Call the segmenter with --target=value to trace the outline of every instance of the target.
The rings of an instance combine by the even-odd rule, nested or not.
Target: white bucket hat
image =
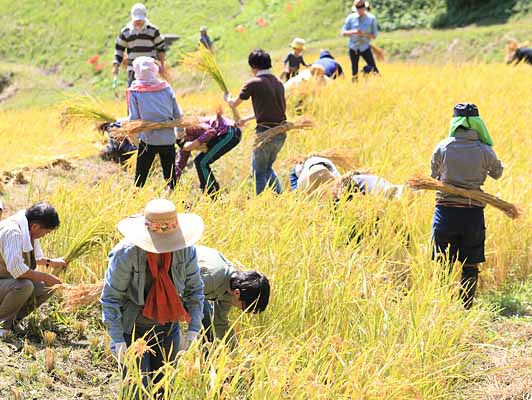
[[[299,189],[306,191],[307,193],[311,193],[317,189],[322,185],[330,182],[336,179],[328,168],[321,164],[311,166],[308,170],[302,172],[301,176],[299,177],[298,184]]]
[[[128,240],[135,245],[148,252],[155,253],[166,253],[176,251],[191,246],[201,238],[204,228],[204,224],[202,218],[198,215],[189,213],[185,214],[178,214],[173,203],[164,199],[156,199],[149,202],[146,206],[143,214],[134,215],[119,222],[118,229],[124,236]]]

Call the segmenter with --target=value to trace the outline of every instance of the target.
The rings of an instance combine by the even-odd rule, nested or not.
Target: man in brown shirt
[[[227,98],[228,104],[232,107],[238,107],[242,102],[251,98],[255,117],[257,121],[256,133],[260,135],[268,129],[279,125],[286,121],[286,108],[284,86],[271,72],[271,56],[262,49],[256,49],[249,54],[248,63],[251,68],[254,77],[245,83],[237,99]],[[252,162],[253,173],[256,181],[256,193],[260,194],[268,187],[272,188],[276,193],[281,193],[282,189],[278,178],[273,168],[273,164],[286,139],[286,132],[276,136],[253,151]]]

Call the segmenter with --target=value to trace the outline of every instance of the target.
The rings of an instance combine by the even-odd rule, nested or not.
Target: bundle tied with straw
[[[86,97],[83,97],[69,100],[62,105],[60,109],[60,123],[63,128],[74,124],[78,122],[93,122],[99,130],[103,124],[116,121],[116,117],[101,110],[102,104],[94,98],[89,96]]]
[[[461,188],[441,182],[431,177],[417,176],[412,178],[407,182],[407,186],[414,190],[433,190],[451,194],[457,195],[484,203],[492,206],[502,211],[509,217],[513,219],[517,219],[522,215],[523,211],[519,206],[509,203],[497,197],[479,190],[470,190]]]
[[[160,129],[179,128],[191,128],[196,127],[201,124],[201,119],[194,117],[183,117],[182,119],[160,122],[140,120],[135,120],[124,122],[121,127],[112,129],[109,134],[117,141],[122,141],[127,138],[131,140],[133,143],[138,142],[137,135],[142,132]]]
[[[287,121],[282,124],[275,127],[269,129],[257,135],[252,148],[256,149],[268,142],[278,135],[288,131],[293,130],[309,129],[314,127],[315,125],[313,121],[305,117],[303,117],[294,122]]]
[[[183,65],[190,68],[209,75],[218,85],[224,94],[224,96],[229,96],[229,90],[222,72],[216,60],[214,53],[210,50],[201,45],[200,45],[197,51],[190,53],[184,53],[182,61]],[[236,108],[232,107],[231,108],[233,115],[235,121],[240,121],[241,117]]]
[[[373,53],[374,53],[377,60],[381,62],[385,62],[386,60],[386,51],[383,49],[379,47],[372,44],[370,44],[371,49]]]
[[[78,310],[82,307],[90,306],[98,302],[104,286],[104,282],[102,281],[94,284],[79,284],[75,285],[69,284],[61,284],[53,286],[50,290],[58,292],[61,296],[67,311],[74,312]]]

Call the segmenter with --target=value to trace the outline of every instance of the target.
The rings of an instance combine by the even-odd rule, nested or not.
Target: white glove
[[[198,336],[199,336],[199,332],[193,331],[187,331],[180,339],[180,351],[187,351],[194,341],[197,340]]]
[[[115,342],[111,341],[110,346],[110,350],[113,355],[118,362],[118,363],[122,363],[124,359],[125,355],[127,351],[127,346],[125,342]]]

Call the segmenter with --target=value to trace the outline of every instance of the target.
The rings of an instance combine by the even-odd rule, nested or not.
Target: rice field
[[[46,191],[46,182],[34,183],[42,189],[29,192],[31,200],[48,200],[57,207],[63,222],[59,230],[44,241],[45,252],[63,255],[89,232],[101,231],[101,240],[89,252],[74,261],[62,278],[69,283],[99,282],[106,268],[106,254],[121,237],[115,227],[119,219],[142,210],[146,202],[155,197],[171,198],[180,210],[190,209],[204,218],[206,229],[200,244],[215,247],[243,268],[263,271],[273,284],[269,309],[259,316],[233,314],[240,344],[234,352],[220,346],[205,360],[198,348],[185,353],[177,364],[164,367],[164,398],[241,399],[457,399],[455,389],[484,372],[468,369],[490,338],[486,328],[494,314],[482,305],[466,313],[457,299],[456,272],[450,280],[430,258],[430,232],[434,193],[410,194],[397,201],[376,197],[359,197],[335,210],[331,204],[296,193],[254,195],[249,163],[255,134],[249,124],[238,147],[215,164],[215,172],[225,192],[216,203],[199,194],[195,170],[186,171],[182,185],[171,195],[167,194],[158,169],[143,191],[132,190],[132,176],[117,174],[90,186],[82,182],[68,182]],[[396,183],[406,182],[411,176],[429,174],[430,158],[435,145],[447,135],[453,104],[466,101],[476,103],[495,142],[495,150],[506,167],[502,180],[486,182],[485,191],[522,206],[526,213],[516,222],[495,209],[487,209],[487,261],[481,269],[481,291],[499,287],[508,282],[529,280],[532,258],[530,159],[532,142],[529,132],[532,119],[532,76],[527,68],[477,64],[436,66],[404,64],[382,65],[382,76],[360,80],[356,85],[344,79],[290,98],[289,119],[295,119],[294,107],[298,96],[303,96],[303,113],[316,123],[313,129],[291,132],[275,166],[286,188],[291,164],[285,161],[310,152],[335,148],[352,152],[356,165]],[[42,162],[40,158],[95,154],[95,143],[102,140],[84,124],[65,132],[58,128],[58,110],[25,110],[0,116],[0,137],[4,143],[0,165],[3,170]],[[223,97],[220,91],[206,91],[177,99],[188,115],[214,112]],[[105,103],[105,111],[119,116],[124,103]],[[361,242],[346,242],[353,224],[362,235]],[[131,370],[129,379],[138,380],[138,374]],[[155,394],[159,387],[147,389]]]

